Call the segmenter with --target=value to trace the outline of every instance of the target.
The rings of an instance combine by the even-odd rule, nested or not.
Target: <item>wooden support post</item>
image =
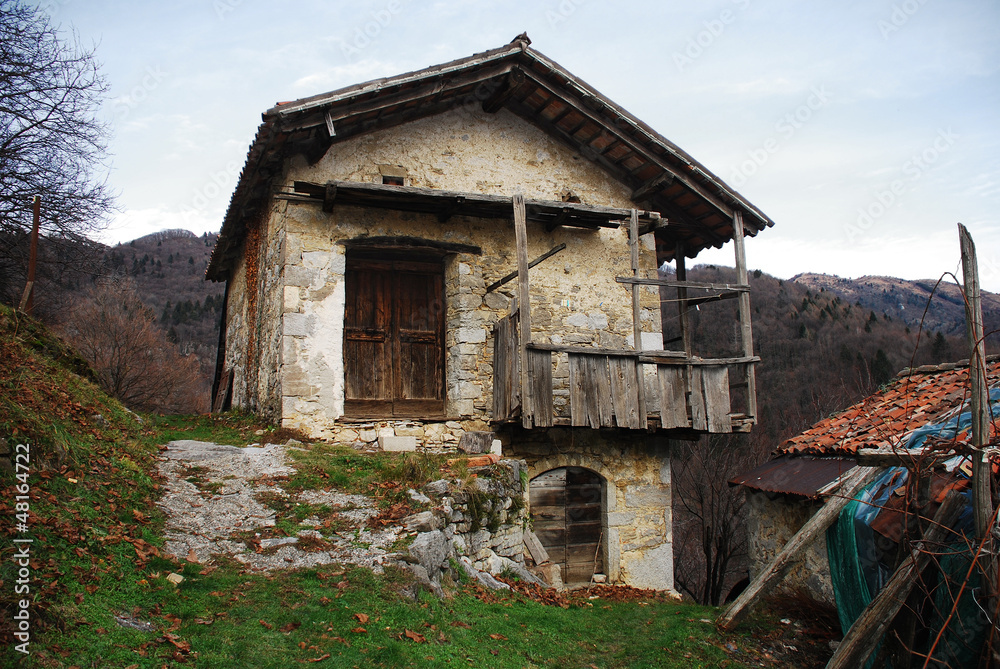
[[[899,567],[888,582],[865,609],[848,631],[827,665],[827,669],[850,669],[863,666],[893,620],[929,562],[934,545],[941,543],[951,531],[950,526],[957,518],[964,504],[962,494],[951,490],[938,510],[926,535]]]
[[[530,303],[525,203],[523,194],[514,194],[513,203],[518,271],[519,304],[520,312],[520,328],[519,347],[522,426],[528,430],[533,426],[533,403],[531,398],[527,347],[531,342]]]
[[[735,211],[733,217],[733,234],[737,275],[737,282],[741,285],[749,285],[745,253],[743,217],[741,211]],[[751,321],[750,300],[749,292],[741,292],[738,303],[743,355],[748,358],[753,356],[753,347]],[[746,413],[749,419],[755,419],[757,414],[756,386],[755,381],[755,369],[753,364],[746,364],[745,369],[745,380],[747,384],[747,397]]]
[[[686,287],[677,287],[679,322],[684,351],[687,358],[691,358],[693,354],[693,346],[690,328],[690,305],[687,299],[688,295]],[[687,282],[686,263],[686,248],[684,242],[678,241],[675,246],[676,278],[678,282]]]
[[[972,445],[972,483],[973,511],[977,537],[981,543],[990,534],[993,509],[991,494],[991,468],[984,449],[989,440],[990,408],[986,368],[983,319],[976,252],[974,242],[965,226],[959,225],[967,326],[967,337],[970,350],[969,366]],[[984,554],[980,555],[981,564],[987,585],[990,603],[994,602],[997,594],[997,566],[990,540],[986,539]]]
[[[631,209],[629,224],[629,244],[633,277],[640,278],[639,258],[638,213],[636,209]],[[634,338],[634,350],[642,351],[641,313],[640,296],[641,286],[633,284],[632,289],[633,330]],[[636,366],[637,384],[640,422],[644,429],[647,425],[647,410],[645,396],[645,381],[643,364],[637,359]]]
[[[794,564],[797,554],[830,526],[837,518],[841,510],[866,486],[875,478],[879,470],[875,468],[858,467],[841,482],[838,492],[830,496],[825,503],[799,530],[787,543],[772,561],[722,614],[716,623],[724,629],[732,629],[749,611],[750,607],[784,576],[788,569]]]
[[[30,242],[29,261],[26,285],[19,305],[19,309],[26,314],[31,315],[33,311],[34,297],[34,288],[36,269],[38,243],[40,220],[40,207],[41,197],[36,195],[33,200],[33,227]]]

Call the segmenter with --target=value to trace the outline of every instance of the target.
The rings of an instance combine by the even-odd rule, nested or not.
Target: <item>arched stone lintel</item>
[[[574,453],[558,453],[538,460],[528,466],[529,479],[533,479],[539,475],[550,470],[565,467],[580,467],[588,469],[597,473],[605,480],[606,496],[604,513],[613,512],[617,510],[617,484],[612,473],[601,461],[586,454]]]

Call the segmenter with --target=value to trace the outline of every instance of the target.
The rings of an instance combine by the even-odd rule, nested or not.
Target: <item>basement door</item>
[[[400,257],[386,259],[383,253],[381,258],[348,255],[346,271],[345,337],[344,352],[345,384],[345,414],[349,417],[375,418],[388,417],[432,418],[444,416],[444,315],[443,266],[441,261]]]
[[[548,553],[551,561],[561,566],[561,576],[565,584],[590,582],[593,574],[604,573],[602,521],[602,477],[593,471],[577,467],[565,467],[547,471],[531,480],[530,487],[530,505],[533,531]]]

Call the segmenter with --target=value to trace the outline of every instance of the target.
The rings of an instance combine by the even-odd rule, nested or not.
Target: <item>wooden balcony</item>
[[[711,284],[686,281],[683,246],[678,242],[673,250],[678,272],[675,280],[642,278],[639,271],[638,212],[632,209],[628,224],[632,277],[616,277],[616,282],[631,285],[634,350],[620,350],[532,343],[528,268],[548,256],[527,262],[524,198],[513,196],[519,294],[510,314],[497,322],[494,328],[494,423],[520,422],[525,429],[561,426],[639,430],[660,429],[689,434],[747,432],[756,421],[755,367],[750,322],[749,286],[745,261],[742,214],[734,213],[733,224],[737,280],[736,284]],[[692,354],[690,310],[704,304],[738,298],[739,339],[742,356],[706,359]],[[651,285],[676,289],[683,351],[641,350],[639,288]],[[566,356],[568,378],[553,379],[553,371],[562,356]],[[554,404],[555,382],[569,395],[568,407]],[[515,276],[511,275],[490,286],[489,291]],[[689,295],[703,290],[703,296]]]
[[[501,424],[516,422],[527,428],[540,428],[556,426],[609,427],[638,430],[659,429],[714,433],[747,432],[755,420],[744,411],[735,411],[732,390],[747,390],[746,383],[730,384],[730,378],[745,379],[758,357],[715,359],[689,358],[684,352],[617,350],[530,343],[526,346],[528,401],[522,397],[519,331],[519,314],[515,312],[499,321],[494,328],[494,421]],[[569,391],[568,411],[558,412],[553,401],[557,381]],[[569,379],[553,380],[556,358],[564,355],[568,358]]]

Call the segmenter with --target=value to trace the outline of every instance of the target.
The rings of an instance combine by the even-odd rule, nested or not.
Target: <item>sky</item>
[[[772,218],[776,224],[747,243],[748,266],[782,278],[813,271],[854,279],[867,274],[923,280],[961,271],[956,222],[966,224],[976,242],[983,289],[1000,293],[1000,122],[1000,3],[995,0],[814,0],[809,2],[754,0],[605,2],[600,0],[471,1],[421,2],[417,0],[317,1],[198,0],[167,2],[49,0],[40,4],[55,22],[95,48],[112,92],[102,112],[112,124],[110,183],[119,194],[119,210],[100,239],[107,243],[126,241],[166,228],[217,232],[262,113],[274,104],[440,63],[504,45],[525,30],[536,48],[676,143]],[[731,244],[724,249],[699,255],[697,261],[733,265]]]

